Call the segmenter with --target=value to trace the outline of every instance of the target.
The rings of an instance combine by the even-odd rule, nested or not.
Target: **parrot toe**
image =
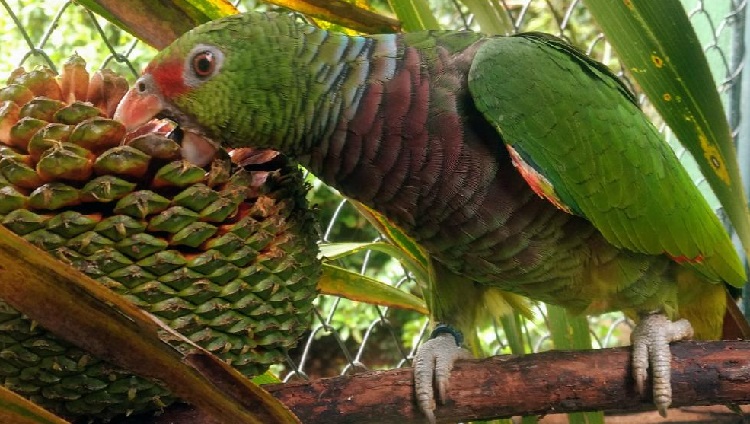
[[[662,313],[645,314],[632,333],[631,340],[633,346],[632,367],[638,393],[643,395],[648,369],[651,368],[653,385],[653,396],[654,402],[660,414],[665,417],[667,409],[670,405],[672,400],[671,375],[671,354],[669,346],[670,342],[692,337],[693,331],[691,324],[685,319],[673,322]]]
[[[435,391],[437,387],[437,401],[442,403],[446,400],[450,374],[455,361],[459,359],[472,358],[468,350],[460,347],[460,335],[445,326],[439,326],[433,333],[433,337],[422,345],[416,353],[414,361],[414,382],[418,405],[431,424],[436,422],[434,411],[436,407]]]

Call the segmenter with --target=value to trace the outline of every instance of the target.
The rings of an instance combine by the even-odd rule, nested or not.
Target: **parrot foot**
[[[437,388],[437,401],[443,403],[446,399],[450,375],[454,362],[459,359],[465,359],[474,357],[467,350],[461,347],[462,337],[460,333],[446,325],[438,325],[431,335],[431,339],[419,347],[414,359],[414,381],[417,400],[420,409],[427,418],[431,424],[436,422],[434,411],[436,407],[435,388]]]
[[[670,342],[693,337],[693,329],[690,323],[684,319],[673,322],[661,313],[653,313],[644,316],[631,335],[631,342],[633,346],[632,367],[637,390],[640,395],[644,395],[645,382],[647,378],[647,372],[650,365],[652,371],[653,395],[654,402],[661,416],[666,417],[667,410],[672,401],[671,374],[671,352],[669,346]]]

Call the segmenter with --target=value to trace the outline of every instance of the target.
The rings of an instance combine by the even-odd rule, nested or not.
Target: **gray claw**
[[[429,340],[419,347],[414,360],[414,382],[418,405],[431,424],[436,422],[434,411],[436,407],[435,392],[435,383],[438,390],[438,400],[441,404],[446,400],[450,374],[454,363],[457,359],[472,358],[471,354],[465,349],[458,346],[453,335],[449,333],[442,333]]]
[[[643,396],[647,370],[651,367],[653,378],[653,400],[660,414],[666,418],[666,412],[672,401],[671,376],[671,352],[669,346],[670,342],[693,337],[693,329],[689,322],[683,319],[672,323],[664,314],[658,313],[644,316],[631,335],[631,340],[633,347],[632,367],[638,393]]]

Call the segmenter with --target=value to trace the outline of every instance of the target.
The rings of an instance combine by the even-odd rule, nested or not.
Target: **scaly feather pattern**
[[[595,313],[618,309],[634,313],[663,310],[674,316],[703,314],[695,331],[702,337],[717,337],[725,307],[721,280],[737,285],[745,275],[726,235],[713,214],[676,206],[664,217],[653,204],[666,201],[664,191],[686,194],[690,201],[703,202],[691,182],[665,177],[679,167],[670,150],[642,142],[638,137],[653,130],[635,105],[632,95],[601,65],[595,64],[555,39],[532,35],[510,38],[485,37],[470,32],[440,32],[352,37],[316,29],[292,18],[266,14],[245,14],[228,18],[194,29],[158,55],[136,85],[136,96],[190,131],[202,132],[223,143],[275,148],[294,158],[327,183],[388,217],[422,245],[437,263],[445,284],[469,285],[480,297],[484,288],[497,288],[584,312]],[[450,295],[439,299],[433,310],[436,319],[470,326],[477,311],[461,307],[462,298]],[[668,219],[692,223],[708,220],[694,236],[659,231]],[[559,146],[575,141],[575,150],[549,150],[546,156],[537,153],[547,149],[545,134],[559,134]],[[198,75],[193,62],[210,52],[207,75]],[[565,81],[569,76],[601,92],[588,92]],[[641,240],[646,238],[665,238],[657,252]],[[709,260],[708,256],[720,257],[705,268],[679,262]],[[716,299],[709,307],[695,307],[703,296]],[[604,188],[590,193],[569,182]],[[522,65],[514,65],[513,54],[531,58]],[[611,152],[626,155],[627,161],[606,159]],[[608,213],[626,204],[625,217]],[[645,221],[654,234],[636,230]],[[492,91],[496,85],[504,90],[503,100]],[[634,181],[627,167],[637,168],[639,177]],[[621,116],[623,128],[611,126]]]

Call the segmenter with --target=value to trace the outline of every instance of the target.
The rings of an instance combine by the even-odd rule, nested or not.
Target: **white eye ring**
[[[184,68],[184,73],[183,77],[186,85],[194,87],[211,78],[219,72],[224,62],[224,55],[222,51],[215,46],[201,44],[194,47],[187,56]]]

